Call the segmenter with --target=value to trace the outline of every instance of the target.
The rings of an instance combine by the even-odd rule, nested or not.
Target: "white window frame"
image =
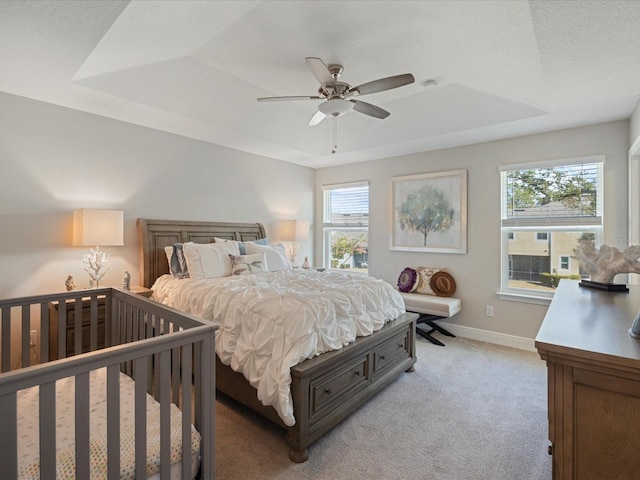
[[[366,233],[368,239],[369,227],[369,217],[367,211],[367,218],[366,222],[358,222],[358,224],[346,223],[336,223],[328,222],[326,218],[325,191],[336,189],[358,187],[366,186],[369,191],[369,181],[357,181],[347,183],[324,185],[322,186],[323,196],[323,203],[322,207],[323,215],[323,233],[322,260],[324,268],[331,270],[331,243],[330,239],[333,232],[351,232],[356,233],[361,232]],[[349,269],[340,269],[341,272],[355,274],[366,275],[369,273],[352,271]]]
[[[566,271],[570,271],[571,267],[571,257],[568,255],[559,255],[559,260],[558,264],[560,268],[560,270]],[[567,266],[566,268],[562,266],[564,257],[565,259],[566,257],[566,262]]]
[[[508,232],[514,232],[514,239],[517,231],[530,231],[537,232],[546,231],[550,236],[554,231],[567,232],[594,233],[596,245],[601,244],[603,238],[604,184],[604,171],[605,155],[595,155],[591,156],[559,159],[521,164],[503,165],[499,167],[501,178],[500,182],[501,233],[501,287],[497,294],[500,299],[548,305],[553,297],[554,292],[520,288],[509,287],[509,245]],[[517,220],[507,220],[506,191],[504,187],[508,172],[517,170],[540,169],[590,163],[598,163],[598,177],[599,187],[596,216],[585,219],[579,217],[530,219],[529,222]]]

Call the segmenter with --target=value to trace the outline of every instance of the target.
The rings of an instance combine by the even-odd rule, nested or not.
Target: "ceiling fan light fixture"
[[[343,115],[353,110],[353,103],[348,100],[340,99],[330,99],[318,105],[318,110],[324,114],[328,116],[338,117]]]

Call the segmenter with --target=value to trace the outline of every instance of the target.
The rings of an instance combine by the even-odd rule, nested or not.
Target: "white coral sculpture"
[[[598,249],[595,248],[592,242],[580,242],[580,244],[575,250],[575,258],[579,260],[585,272],[589,274],[591,281],[603,283],[613,283],[614,276],[620,273],[640,273],[640,245],[636,245],[630,246],[622,252],[618,248],[604,244]]]
[[[95,286],[98,287],[99,281],[110,268],[108,264],[109,258],[107,253],[99,251],[99,246],[94,249],[90,249],[92,254],[86,254],[83,259],[83,263],[85,264],[84,270],[88,273],[91,279],[95,282]]]

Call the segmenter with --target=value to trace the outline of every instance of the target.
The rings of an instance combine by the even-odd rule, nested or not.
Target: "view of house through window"
[[[577,260],[573,258],[577,245],[587,242],[594,245],[602,239],[602,156],[585,159],[575,159],[531,165],[506,166],[501,168],[502,252],[502,292],[541,296],[551,296],[561,278],[579,279],[584,275]]]
[[[323,238],[324,266],[328,268],[346,270],[353,272],[368,273],[368,231],[369,209],[369,189],[367,181],[347,184],[323,186]]]

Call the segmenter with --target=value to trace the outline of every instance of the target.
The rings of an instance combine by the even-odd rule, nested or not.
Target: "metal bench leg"
[[[423,323],[427,323],[430,327],[439,332],[447,336],[456,338],[455,337],[455,335],[450,332],[442,327],[436,324],[435,324],[433,320],[428,320]]]
[[[450,337],[455,337],[455,335],[435,323],[435,320],[445,318],[433,315],[421,314],[417,321],[416,328],[416,333],[417,333],[434,344],[441,346],[445,346],[445,344],[440,341],[432,336],[431,334],[436,331]],[[421,324],[427,324],[431,329],[427,331],[426,329],[420,328]]]
[[[423,330],[425,329],[420,328],[420,325],[416,325],[416,333],[417,333],[434,344],[437,345],[441,346],[445,346],[445,344],[435,338],[430,334],[433,333],[435,329],[432,329],[428,331]]]

